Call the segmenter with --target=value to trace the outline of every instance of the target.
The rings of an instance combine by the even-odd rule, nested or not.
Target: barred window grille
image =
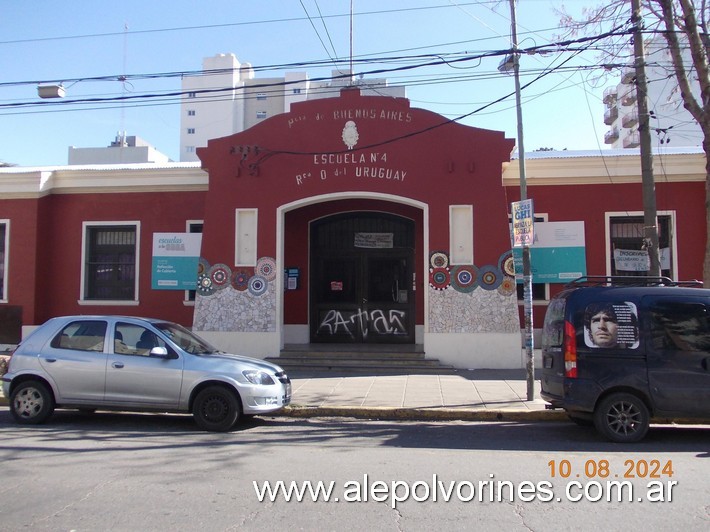
[[[135,300],[136,262],[136,228],[132,226],[116,226],[114,227],[88,227],[87,242],[88,242],[86,272],[86,299],[99,300]]]

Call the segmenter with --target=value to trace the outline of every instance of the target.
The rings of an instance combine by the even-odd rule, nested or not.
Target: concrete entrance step
[[[390,345],[376,344],[372,345],[354,344],[302,344],[297,345],[287,345],[281,352],[279,357],[270,357],[265,360],[279,365],[288,372],[313,371],[353,373],[392,374],[455,374],[455,367],[443,364],[438,359],[426,359],[422,347],[410,344],[400,345]]]

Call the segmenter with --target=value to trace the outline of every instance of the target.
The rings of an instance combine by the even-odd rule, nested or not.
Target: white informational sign
[[[634,250],[614,249],[614,258],[616,270],[622,271],[645,272],[650,271],[650,258],[646,250]]]
[[[621,271],[646,272],[650,271],[650,258],[646,250],[633,250],[615,249],[614,253],[615,269]],[[663,248],[659,250],[659,258],[661,270],[671,270],[671,258],[670,248]]]
[[[393,248],[394,244],[394,233],[373,233],[355,232],[354,247],[361,248]]]
[[[532,245],[534,237],[534,212],[532,198],[518,202],[512,202],[511,207],[513,231],[513,247],[523,247]]]

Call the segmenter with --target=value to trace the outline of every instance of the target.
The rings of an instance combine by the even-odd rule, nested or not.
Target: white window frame
[[[141,225],[140,221],[127,221],[86,221],[82,222],[82,248],[81,263],[80,286],[80,298],[77,304],[85,306],[105,306],[109,305],[120,306],[135,306],[139,305],[140,267],[140,247]],[[89,228],[102,227],[129,226],[131,225],[135,226],[136,238],[135,244],[136,248],[134,300],[103,300],[85,299],[86,293],[86,284],[87,240],[87,236]]]
[[[262,101],[266,100],[267,98],[267,97],[266,93],[257,93],[256,98],[257,100]]]
[[[257,261],[258,208],[252,208],[250,209],[235,209],[235,258],[234,262],[236,266],[255,266]]]
[[[196,111],[193,109],[189,109],[191,110],[187,110],[187,116],[196,116]]]
[[[188,135],[192,135],[195,134],[195,128],[187,128],[187,133]]]
[[[256,111],[256,118],[259,119],[263,119],[267,118],[267,112],[265,111]]]
[[[644,211],[614,211],[612,212],[605,212],[605,238],[606,260],[606,275],[611,276],[611,263],[612,259],[611,252],[611,241],[610,226],[611,218],[638,217],[644,217]],[[672,257],[671,264],[674,280],[678,281],[678,271],[677,226],[676,210],[659,210],[656,217],[663,216],[669,216],[671,223],[671,249]]]
[[[3,264],[2,293],[3,298],[0,298],[0,303],[8,303],[9,300],[8,295],[9,262],[10,236],[10,219],[0,219],[0,225],[4,225],[5,229],[5,236]]]
[[[474,265],[473,226],[473,205],[449,205],[449,242],[450,264],[455,265]]]

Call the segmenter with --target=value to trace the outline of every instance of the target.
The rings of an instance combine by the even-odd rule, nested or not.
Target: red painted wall
[[[378,193],[417,200],[429,206],[429,251],[449,251],[449,206],[462,204],[474,206],[474,254],[477,265],[496,264],[500,255],[510,248],[505,191],[501,185],[502,163],[508,160],[514,143],[501,133],[459,125],[429,111],[411,108],[408,100],[383,97],[361,96],[357,90],[344,90],[340,97],[304,102],[292,106],[291,112],[272,117],[244,132],[210,141],[207,148],[197,149],[204,168],[210,173],[210,187],[206,202],[202,256],[211,263],[233,263],[235,208],[258,208],[258,257],[276,255],[276,212],[279,207],[308,198],[331,195],[323,201],[337,199],[339,194],[351,192]],[[308,221],[318,216],[352,209],[352,205],[339,203],[306,208],[301,212],[290,212],[286,218],[285,267],[301,267],[301,289],[285,295],[285,323],[307,323],[307,263]],[[418,220],[417,291],[423,290],[428,282],[428,271],[422,271],[424,242],[421,210],[396,206],[394,197],[385,210],[392,213],[402,210]],[[417,297],[417,323],[423,323],[423,297]]]
[[[494,263],[509,246],[507,223],[507,203],[501,183],[502,162],[508,160],[513,143],[500,133],[450,123],[437,114],[409,107],[408,100],[360,96],[358,91],[343,91],[344,96],[296,104],[290,113],[275,116],[242,133],[210,141],[208,147],[198,150],[203,166],[210,173],[210,189],[206,204],[203,253],[210,262],[221,262],[234,256],[234,208],[259,208],[258,256],[275,256],[275,208],[300,199],[327,194],[362,191],[396,195],[422,201],[430,206],[430,248],[448,249],[449,204],[474,204],[476,262]],[[345,123],[354,121],[360,137],[353,150],[348,150],[342,138]],[[370,177],[372,172],[389,172],[393,179]],[[210,227],[224,227],[219,231],[211,231]]]
[[[40,210],[48,203],[45,199],[28,199],[0,200],[0,219],[10,219],[8,257],[9,261],[8,269],[5,273],[8,277],[8,288],[6,296],[9,306],[22,306],[22,318],[24,323],[33,323],[38,312],[38,304],[37,300],[39,291],[36,281],[41,275],[42,271],[38,272],[38,251],[43,240],[38,215]]]
[[[26,323],[41,323],[52,316],[64,314],[117,314],[138,315],[164,318],[191,326],[193,307],[184,305],[184,291],[152,290],[151,285],[152,239],[154,232],[185,232],[186,220],[202,219],[205,192],[167,192],[163,193],[59,194],[46,197],[37,221],[42,235],[38,244],[37,311],[34,319],[25,318]],[[107,221],[140,221],[140,255],[139,306],[92,305],[84,306],[78,304],[81,295],[80,278],[82,254],[82,225],[84,221],[96,222]],[[35,246],[27,246],[34,251]]]
[[[528,197],[532,198],[536,213],[549,213],[549,221],[584,221],[587,267],[587,275],[606,275],[606,257],[605,212],[643,212],[642,183],[550,186],[531,186],[528,182]],[[705,227],[704,182],[669,183],[658,179],[656,185],[657,212],[675,210],[678,267],[677,278],[681,280],[702,279],[704,245],[706,234]],[[535,327],[542,326],[546,307],[535,307],[534,316]],[[507,195],[510,201],[519,201],[519,187],[508,187]],[[561,284],[551,284],[551,296],[563,289]]]

